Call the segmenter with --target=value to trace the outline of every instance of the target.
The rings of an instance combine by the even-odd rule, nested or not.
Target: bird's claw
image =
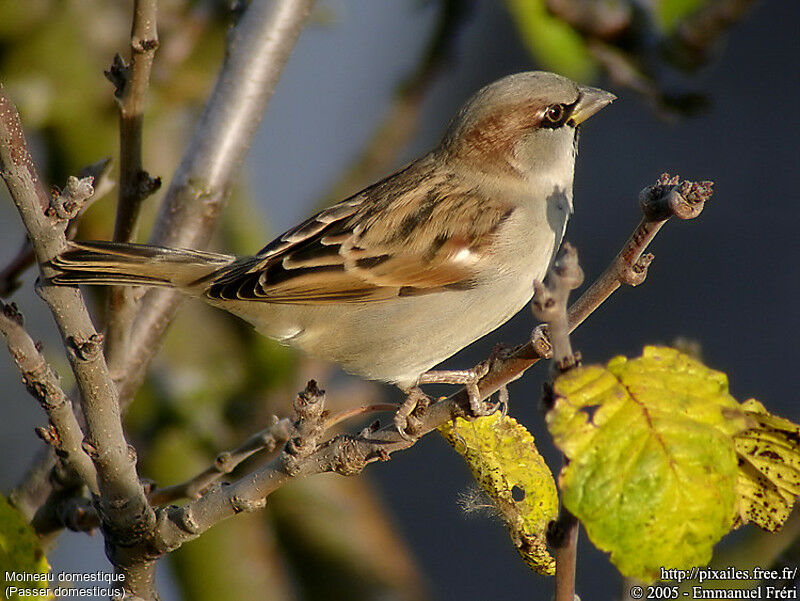
[[[414,441],[419,437],[422,427],[422,421],[420,418],[427,409],[430,404],[430,399],[419,387],[414,387],[407,391],[407,397],[400,405],[393,419],[396,428],[400,436],[405,440],[410,441]]]

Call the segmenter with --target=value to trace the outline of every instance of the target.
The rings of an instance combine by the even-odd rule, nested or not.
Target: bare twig
[[[640,201],[643,212],[642,220],[612,263],[592,285],[570,308],[569,314],[571,332],[579,325],[622,284],[636,286],[644,281],[648,267],[654,256],[643,252],[672,214],[683,220],[696,218],[703,209],[705,201],[711,197],[713,183],[705,181],[697,183],[686,181],[680,184],[678,176],[670,178],[668,174],[662,174],[655,185],[644,189],[640,194]]]
[[[44,441],[55,449],[59,459],[66,468],[76,474],[80,481],[88,486],[92,494],[98,494],[97,477],[94,465],[81,447],[83,433],[73,411],[72,406],[59,384],[58,378],[41,354],[39,347],[24,329],[22,317],[15,304],[6,305],[0,301],[0,330],[6,341],[9,351],[22,375],[27,390],[40,404],[48,416],[50,424],[45,428],[38,428],[37,432]]]
[[[537,320],[548,323],[549,340],[553,350],[554,366],[558,372],[566,371],[575,365],[579,359],[573,353],[569,337],[570,330],[567,314],[567,302],[569,293],[583,282],[584,275],[578,263],[577,252],[571,244],[565,241],[554,264],[548,271],[543,283],[534,282],[535,293],[532,302],[532,310]]]
[[[196,248],[205,246],[218,216],[227,199],[229,191],[285,64],[313,4],[313,0],[253,0],[231,34],[227,57],[211,97],[187,147],[187,152],[168,190],[151,242],[163,245]],[[152,358],[158,350],[166,328],[182,299],[180,293],[164,290],[151,290],[143,297],[128,343],[128,349],[121,372],[125,376],[119,383],[119,392],[123,405],[128,403],[141,382]]]
[[[120,147],[120,177],[114,239],[118,241],[129,241],[133,239],[142,201],[158,189],[161,179],[152,177],[143,169],[142,152],[142,125],[152,65],[159,43],[156,25],[157,5],[156,0],[135,0],[134,5],[130,41],[131,57],[128,65],[119,55],[115,56],[112,67],[105,73],[115,86],[115,96],[119,109]]]
[[[88,177],[92,177],[94,191],[93,195],[82,203],[76,216],[70,220],[66,233],[68,239],[72,239],[77,231],[77,225],[80,217],[87,208],[97,200],[105,195],[113,186],[113,182],[109,179],[111,159],[105,159],[83,168],[77,176],[82,179]],[[28,268],[35,264],[35,256],[29,239],[26,237],[22,243],[18,252],[5,268],[0,271],[0,298],[5,298],[11,295],[20,285],[19,279]]]
[[[112,557],[117,545],[130,543],[152,527],[155,517],[148,505],[136,472],[135,461],[124,438],[116,392],[101,353],[102,339],[95,331],[79,291],[74,288],[49,286],[45,284],[39,289],[40,295],[50,307],[68,352],[68,356],[83,398],[82,409],[86,424],[86,439],[82,447],[92,460],[97,472],[98,504]],[[65,221],[52,216],[51,201],[35,167],[26,142],[17,110],[0,85],[0,170],[25,226],[44,276],[48,276],[47,262],[66,248]]]
[[[289,439],[291,428],[291,422],[287,418],[281,419],[274,417],[273,423],[267,428],[255,434],[234,450],[222,452],[216,457],[214,464],[190,479],[183,483],[155,490],[148,496],[152,505],[162,505],[186,498],[191,499],[199,498],[203,492],[225,475],[230,473],[245,460],[261,450],[273,451]]]
[[[534,315],[541,321],[546,322],[552,347],[553,363],[552,377],[577,367],[580,363],[580,356],[572,350],[569,335],[569,325],[567,310],[569,293],[583,282],[583,273],[579,265],[576,250],[569,243],[565,242],[554,264],[548,271],[543,284],[536,283],[536,290],[532,304]],[[564,506],[562,501],[560,505],[558,518],[549,524],[547,535],[548,543],[553,550],[556,564],[554,601],[575,601],[575,580],[577,557],[578,520]]]
[[[554,601],[572,601],[576,600],[575,591],[575,580],[577,561],[577,545],[579,530],[579,521],[567,510],[561,505],[558,519],[549,524],[547,533],[548,545],[553,549],[556,564]]]
[[[129,66],[118,54],[106,75],[115,85],[115,96],[119,109],[120,151],[120,176],[117,211],[114,235],[114,241],[130,242],[135,239],[136,226],[143,201],[161,187],[161,179],[150,175],[143,167],[142,152],[142,134],[143,118],[153,59],[159,44],[156,23],[157,5],[156,0],[135,0],[134,5],[130,42],[131,56]],[[111,374],[117,379],[118,365],[122,363],[129,331],[135,316],[135,309],[131,290],[116,286],[110,289],[107,315],[105,352]]]

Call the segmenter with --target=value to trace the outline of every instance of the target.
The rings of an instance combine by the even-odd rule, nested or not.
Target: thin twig
[[[156,24],[157,4],[155,0],[134,0],[130,41],[131,57],[128,65],[117,55],[107,75],[115,85],[115,96],[119,110],[120,148],[120,176],[117,212],[114,235],[114,240],[127,242],[133,240],[142,201],[158,189],[160,179],[151,177],[143,168],[142,151],[142,126],[152,65],[159,43]]]
[[[577,562],[577,546],[579,530],[579,521],[567,510],[561,505],[558,518],[549,525],[547,534],[548,544],[553,550],[556,564],[554,601],[575,601],[575,581]]]
[[[220,453],[212,465],[185,482],[152,491],[148,497],[152,505],[164,505],[182,499],[196,499],[213,484],[225,475],[230,473],[244,461],[256,453],[265,450],[269,452],[273,451],[280,445],[287,442],[292,432],[291,422],[286,418],[278,420],[276,416],[272,425],[257,433],[233,450]],[[396,411],[397,405],[389,403],[383,403],[357,407],[341,412],[333,416],[326,416],[323,425],[326,430],[347,419],[377,411]]]
[[[90,176],[93,181],[94,194],[83,202],[77,215],[69,221],[66,232],[67,239],[72,239],[76,235],[79,219],[86,209],[112,189],[114,185],[109,176],[111,163],[110,159],[105,159],[82,168],[78,175],[79,180]],[[0,298],[5,298],[11,295],[20,285],[19,279],[26,270],[35,264],[35,258],[33,249],[29,239],[25,237],[17,253],[7,266],[0,271]]]
[[[644,189],[640,194],[640,201],[643,211],[642,220],[614,260],[598,279],[581,296],[570,308],[569,315],[571,332],[579,325],[622,284],[636,286],[643,282],[646,276],[648,266],[653,261],[653,255],[644,253],[647,247],[664,224],[673,215],[683,220],[696,218],[703,209],[704,203],[712,194],[712,182],[679,182],[678,176],[670,178],[668,174],[662,174],[655,185]]]
[[[15,304],[6,305],[0,301],[0,332],[4,337],[10,353],[21,374],[27,390],[39,403],[49,418],[49,425],[44,428],[37,428],[37,433],[46,443],[54,448],[61,463],[69,470],[75,473],[82,483],[86,484],[93,495],[99,494],[96,470],[90,459],[83,450],[81,444],[84,436],[73,410],[71,403],[60,386],[58,378],[42,355],[38,346],[24,329],[22,317]]]
[[[390,403],[377,403],[368,405],[355,407],[341,412],[328,418],[325,425],[327,429],[349,419],[362,415],[375,412],[393,412],[397,410],[397,405]]]
[[[550,343],[552,347],[553,364],[557,372],[563,372],[573,367],[578,361],[572,350],[569,336],[570,330],[567,312],[567,303],[570,292],[583,282],[584,275],[578,263],[577,252],[571,244],[565,241],[556,260],[547,273],[543,283],[534,282],[535,293],[531,304],[534,315],[539,321],[547,323]]]
[[[159,44],[156,22],[157,10],[156,0],[135,0],[130,40],[131,57],[128,65],[118,54],[106,75],[115,85],[115,96],[119,110],[120,177],[116,220],[113,240],[129,243],[135,239],[137,223],[143,201],[161,187],[161,179],[150,175],[143,167],[142,148],[143,118],[153,60]],[[109,291],[107,316],[105,353],[112,376],[117,380],[118,367],[123,361],[127,339],[135,314],[134,298],[130,289],[113,285]]]
[[[231,187],[287,60],[313,4],[313,0],[253,0],[231,34],[226,60],[210,99],[187,147],[187,151],[168,189],[151,243],[177,247],[201,248],[206,245],[219,214],[225,204]],[[151,290],[142,299],[129,340],[124,364],[120,370],[124,376],[118,387],[122,404],[127,405],[138,388],[154,355],[160,347],[164,333],[182,299],[180,293],[167,290]]]
[[[580,356],[572,350],[569,334],[569,324],[567,314],[568,297],[571,291],[579,286],[583,280],[583,273],[579,265],[576,250],[569,243],[565,242],[554,264],[549,268],[543,284],[536,283],[536,290],[532,304],[534,315],[541,321],[546,322],[552,347],[553,367],[551,379],[566,372],[580,365]],[[548,525],[547,537],[549,546],[553,549],[556,564],[554,601],[575,601],[575,581],[577,554],[578,521],[564,505],[561,499],[558,518]]]
[[[225,475],[231,472],[245,460],[261,450],[273,451],[289,439],[291,428],[291,420],[274,418],[272,425],[255,434],[235,449],[218,454],[213,464],[195,476],[184,482],[176,485],[154,490],[149,496],[152,505],[162,505],[182,499],[195,499],[200,497],[203,492]]]

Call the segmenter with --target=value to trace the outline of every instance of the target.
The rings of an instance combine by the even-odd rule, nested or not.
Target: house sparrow
[[[429,382],[475,384],[475,372],[428,372],[432,367],[504,323],[531,300],[534,280],[542,279],[561,241],[572,207],[572,190],[578,125],[616,98],[612,94],[545,72],[527,72],[507,76],[481,89],[459,110],[439,144],[430,152],[394,174],[314,216],[273,240],[255,255],[242,257],[191,250],[109,242],[72,242],[68,250],[52,261],[55,284],[120,284],[174,287],[242,317],[267,336],[339,365],[361,377],[393,383],[411,395],[394,420],[403,433],[416,403],[424,397],[417,385]],[[475,398],[472,410],[480,410]]]

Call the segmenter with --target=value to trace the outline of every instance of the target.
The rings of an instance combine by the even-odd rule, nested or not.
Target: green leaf
[[[516,25],[525,46],[543,67],[579,81],[588,81],[594,76],[596,67],[588,52],[584,38],[568,24],[550,14],[543,0],[507,0],[509,11]]]
[[[512,418],[497,413],[470,421],[459,418],[438,428],[446,439],[464,458],[475,479],[490,498],[509,531],[516,548],[528,566],[541,574],[554,574],[555,562],[546,550],[545,531],[549,522],[556,518],[558,511],[558,497],[552,474],[537,449],[532,435]]]
[[[611,560],[624,575],[650,582],[659,576],[661,567],[682,569],[709,562],[713,545],[732,528],[737,506],[737,461],[732,437],[746,428],[749,422],[737,402],[729,395],[726,376],[671,348],[645,347],[642,357],[631,360],[617,356],[605,366],[591,366],[575,369],[559,377],[554,384],[555,401],[546,421],[555,441],[570,461],[559,476],[564,505],[583,522],[589,537],[598,548],[611,552]]]
[[[739,499],[739,514],[737,525],[751,521],[762,528],[773,532],[778,530],[788,518],[797,496],[800,492],[800,427],[788,420],[772,415],[756,399],[750,399],[741,405],[754,423],[752,427],[736,435],[735,444],[736,451],[740,458],[740,467],[737,488]]]
[[[0,588],[4,599],[21,599],[46,600],[53,599],[45,577],[49,572],[50,568],[37,536],[22,514],[8,502],[4,496],[0,495]],[[13,573],[26,580],[7,581],[6,574]],[[15,592],[11,587],[22,589]],[[41,580],[32,580],[38,576]],[[41,593],[37,594],[38,589]]]

